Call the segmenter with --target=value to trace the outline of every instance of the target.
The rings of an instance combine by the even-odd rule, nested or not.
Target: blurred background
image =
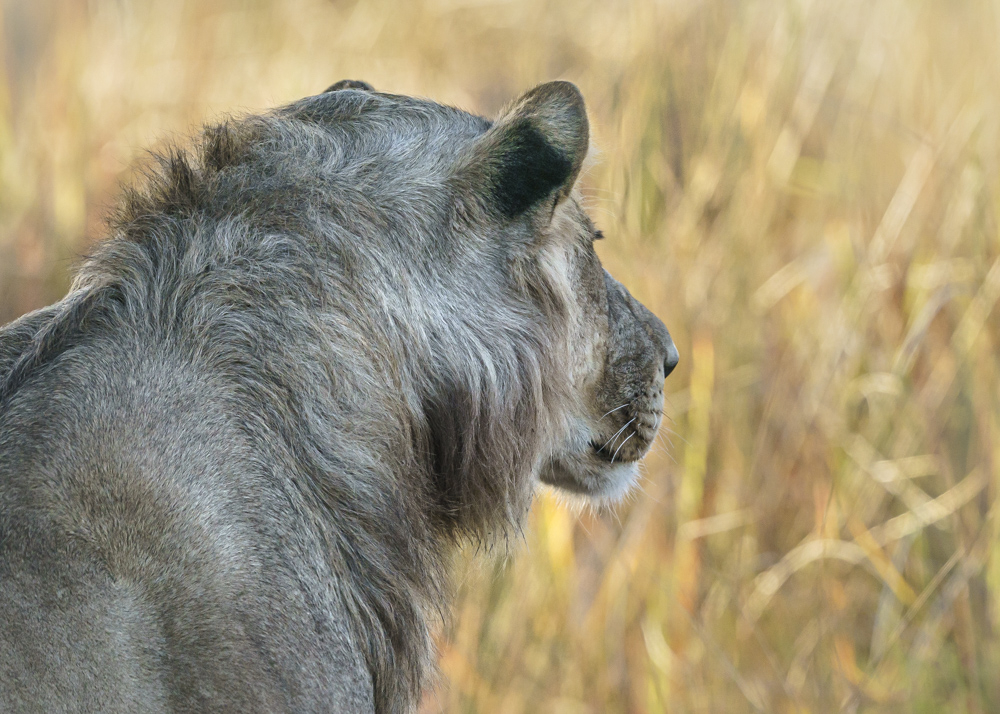
[[[561,77],[579,84],[588,102],[596,158],[582,182],[592,214],[609,239],[597,245],[606,266],[667,323],[682,354],[679,369],[667,380],[667,429],[645,465],[641,491],[611,511],[576,513],[548,492],[541,495],[510,558],[466,554],[457,564],[456,615],[440,634],[442,684],[424,701],[423,712],[1000,712],[1000,512],[1000,369],[1000,224],[1000,3],[983,0],[440,0],[250,1],[0,0],[0,322],[60,298],[77,257],[103,235],[103,218],[147,151],[228,113],[258,111],[319,91],[340,78],[365,79],[384,91],[422,95],[488,115],[534,84]]]

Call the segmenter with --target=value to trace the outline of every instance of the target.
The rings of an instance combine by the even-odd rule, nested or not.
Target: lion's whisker
[[[613,409],[604,414],[598,421],[598,423],[612,413],[628,406],[628,402],[620,406]]]
[[[664,430],[662,430],[657,433],[656,439],[654,443],[658,443],[662,440],[665,440],[671,449],[676,448],[672,441]]]
[[[605,449],[611,443],[632,423],[636,420],[635,416],[634,418],[630,420],[617,431],[601,448],[601,450]]]
[[[678,439],[686,445],[690,447],[690,444],[681,434],[670,428],[662,424],[661,423],[660,429],[662,433],[669,433],[673,435],[678,437]]]
[[[637,432],[633,431],[633,434],[626,438],[619,446],[614,453],[612,457],[611,462],[613,463],[615,458],[617,454],[625,444],[629,440],[636,435]]]
[[[650,448],[650,453],[661,453],[671,460],[676,466],[678,463],[672,452],[663,444],[656,440]]]

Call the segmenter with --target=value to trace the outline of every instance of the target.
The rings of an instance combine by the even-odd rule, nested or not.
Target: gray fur
[[[282,109],[208,128],[192,153],[177,150],[163,155],[142,186],[126,193],[107,239],[82,266],[66,299],[0,329],[0,711],[371,711],[412,712],[434,669],[429,629],[446,608],[445,562],[460,542],[501,538],[520,523],[539,480],[602,499],[627,490],[660,422],[663,378],[677,360],[662,324],[601,270],[591,245],[595,232],[571,191],[586,149],[587,119],[578,90],[566,83],[546,84],[521,98],[496,123],[424,100],[374,93],[366,83],[348,81]]]

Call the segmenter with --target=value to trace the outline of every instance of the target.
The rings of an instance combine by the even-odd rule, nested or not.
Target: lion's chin
[[[600,503],[613,503],[622,499],[632,488],[638,479],[638,471],[637,462],[611,463],[594,453],[586,452],[576,455],[564,456],[554,459],[541,471],[540,480],[544,483],[566,492]]]

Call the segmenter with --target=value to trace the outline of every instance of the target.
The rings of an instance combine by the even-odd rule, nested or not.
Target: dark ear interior
[[[589,129],[584,102],[579,90],[570,82],[558,81],[540,85],[519,98],[473,146],[461,169],[463,174],[472,184],[471,189],[485,194],[492,209],[508,218],[514,218],[554,197],[556,202],[565,198],[573,187],[587,152],[589,141]]]
[[[327,93],[345,89],[351,89],[367,91],[374,91],[374,89],[369,83],[359,80],[344,79],[337,82],[326,89],[323,93]]]

